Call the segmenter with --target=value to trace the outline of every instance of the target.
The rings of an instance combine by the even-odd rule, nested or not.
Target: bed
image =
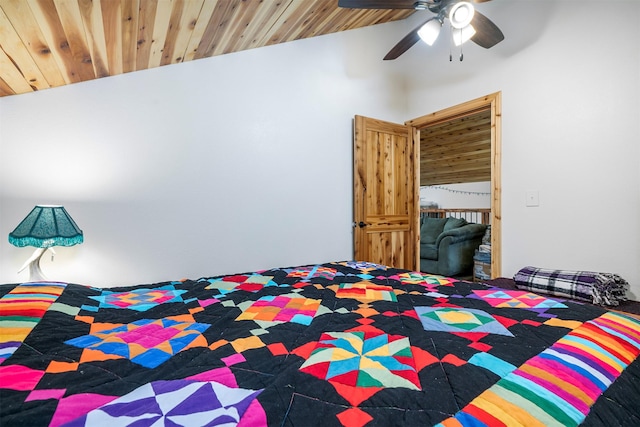
[[[52,282],[0,285],[0,426],[158,426],[234,426],[375,426],[588,425],[640,425],[640,321],[630,316],[587,304],[368,263],[348,261],[106,289],[74,284]]]

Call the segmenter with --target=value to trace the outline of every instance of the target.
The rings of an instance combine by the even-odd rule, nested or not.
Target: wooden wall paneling
[[[305,33],[312,37],[322,34],[327,34],[345,30],[349,28],[350,23],[359,22],[366,14],[360,13],[364,10],[353,9],[345,11],[346,10],[337,9],[327,15],[319,22],[315,25],[309,28],[309,32]]]
[[[0,40],[6,53],[14,61],[32,90],[37,90],[66,84],[58,69],[58,65],[53,55],[28,4],[25,6],[24,2],[16,0],[1,0],[0,5],[3,9],[1,26],[2,32]],[[5,12],[9,12],[14,19],[9,19]],[[15,39],[17,34],[19,41]]]
[[[486,150],[490,150],[490,134],[489,138],[475,139],[465,142],[464,140],[458,141],[457,138],[452,138],[451,144],[449,145],[444,141],[439,141],[433,144],[429,138],[422,138],[420,150],[431,155],[441,157],[452,156],[471,153]],[[425,159],[428,160],[435,160],[433,159]]]
[[[349,12],[349,18],[344,20],[346,21],[341,25],[341,31],[350,29],[354,26],[367,25],[364,23],[369,22],[367,11],[366,9],[350,9]]]
[[[32,91],[34,90],[28,83],[13,62],[7,55],[3,49],[0,49],[0,67],[3,71],[3,77],[6,84],[13,93],[24,93]]]
[[[461,143],[465,141],[476,139],[483,140],[489,140],[490,136],[490,120],[488,111],[471,118],[462,118],[454,119],[448,124],[444,123],[425,130],[424,134],[421,135],[421,139],[428,140],[430,145],[436,144],[439,142],[444,142],[448,144]]]
[[[441,147],[445,146],[458,149],[468,145],[487,144],[490,140],[490,125],[486,124],[488,130],[480,132],[475,132],[474,130],[470,130],[468,135],[449,134],[432,138],[427,137],[421,139],[424,141],[429,143],[427,144],[421,144],[436,147]]]
[[[224,46],[223,53],[227,53],[254,48],[264,44],[265,41],[269,39],[273,28],[279,18],[290,6],[292,2],[265,2],[256,7],[247,8],[236,16],[237,25],[235,25],[232,31],[233,33],[228,42],[223,42]]]
[[[290,2],[269,2],[269,4],[261,7],[259,12],[256,16],[256,19],[259,19],[260,25],[256,23],[247,28],[250,40],[247,48],[253,48],[270,44],[274,44],[278,37],[279,22],[282,22],[283,16],[287,16],[287,11],[291,12],[289,6]]]
[[[345,11],[341,9],[332,9],[333,3],[331,0],[323,0],[313,3],[313,7],[308,8],[301,17],[303,20],[301,25],[296,25],[291,28],[291,33],[292,37],[288,37],[287,40],[298,39],[302,39],[314,36],[320,33],[320,29],[326,28],[327,22],[331,20],[332,15],[343,13]]]
[[[325,0],[323,3],[318,3],[315,9],[312,13],[312,19],[309,24],[301,28],[298,38],[307,38],[316,36],[324,32],[325,34],[332,32],[330,29],[334,28],[337,22],[343,20],[345,10],[341,9],[333,9],[331,3]]]
[[[364,9],[358,10],[351,9],[335,8],[335,1],[329,0],[320,0],[313,2],[301,2],[295,1],[287,8],[287,12],[280,17],[278,28],[267,44],[272,44],[301,39],[334,32],[357,28],[364,26],[405,18],[413,13],[413,10],[379,10],[373,14]]]
[[[444,164],[439,164],[437,168],[439,172],[445,173],[449,172],[453,174],[458,173],[466,173],[464,172],[480,175],[485,171],[489,171],[489,172],[486,176],[490,177],[490,170],[491,163],[489,158],[491,153],[489,152],[482,158],[477,157],[474,159],[469,160],[463,159],[454,160]],[[430,171],[425,171],[425,177],[429,177],[434,176],[437,180],[437,173],[430,173]],[[423,166],[428,168],[431,163],[425,162],[420,164],[422,169]],[[476,180],[472,181],[466,181],[469,182],[479,182]],[[436,183],[431,185],[437,185]]]
[[[458,117],[428,127],[421,131],[420,150],[421,154],[420,165],[420,185],[425,186],[432,185],[470,182],[491,181],[491,113],[488,106],[484,110],[465,116]]]
[[[122,51],[123,73],[131,72],[136,70],[137,41],[138,31],[139,0],[121,0],[122,44]]]
[[[184,61],[187,50],[195,28],[200,18],[200,14],[205,0],[189,1],[185,4],[179,25],[181,29],[175,39],[173,52],[171,63],[179,63]]]
[[[468,151],[453,152],[444,154],[440,154],[441,150],[427,150],[422,153],[423,155],[420,161],[421,165],[435,169],[439,167],[454,167],[459,166],[462,170],[467,162],[476,165],[478,160],[484,160],[483,165],[488,167],[490,164],[489,159],[491,151],[491,146],[483,147],[480,149],[471,149]],[[428,173],[429,171],[423,171]]]
[[[198,48],[213,14],[218,0],[205,0],[203,4],[196,23],[190,37],[184,56],[183,62],[194,60],[198,49]]]
[[[24,90],[36,90],[50,87],[48,83],[26,48],[21,38],[16,32],[4,12],[0,9],[0,47],[11,65],[7,64],[6,66],[13,67],[18,72],[13,74],[14,85],[17,84]],[[16,78],[23,81],[31,88],[27,89],[22,82],[18,83],[14,82]]]
[[[250,49],[257,38],[256,33],[260,34],[266,31],[273,23],[277,15],[273,16],[273,22],[264,13],[274,6],[277,7],[271,13],[277,14],[278,3],[272,1],[271,5],[262,4],[258,7],[254,7],[246,8],[237,15],[236,20],[236,25],[228,30],[233,33],[228,42],[225,42],[225,47],[223,51],[226,53]]]
[[[93,80],[96,77],[93,65],[90,51],[88,47],[81,15],[77,1],[71,0],[54,0],[55,7],[56,9],[73,58],[73,69],[79,76],[81,81]]]
[[[169,30],[162,57],[161,65],[173,64],[183,62],[187,51],[192,34],[200,15],[204,0],[192,0],[184,2],[183,0],[181,6],[179,1],[175,4],[171,20],[172,24]]]
[[[257,9],[263,7],[262,4],[256,6],[249,1],[236,4],[229,10],[230,14],[230,20],[224,23],[225,31],[217,33],[217,38],[218,42],[215,47],[211,52],[213,56],[233,52],[235,45],[242,45],[242,40],[246,31],[247,26],[251,25],[253,17]]]
[[[170,25],[170,19],[172,15],[173,4],[173,0],[167,0],[157,3],[156,12],[153,28],[153,34],[151,42],[151,46],[149,60],[147,67],[152,68],[160,66],[164,47],[168,29]]]
[[[76,65],[65,33],[59,18],[58,13],[53,0],[27,0],[29,7],[52,56],[57,66],[57,72],[52,69],[50,73],[45,70],[45,76],[52,87],[64,85],[82,81],[81,77],[75,70]],[[8,9],[2,6],[5,11]]]
[[[60,52],[52,42],[51,38],[47,37],[49,28],[48,28],[46,19],[40,19],[40,8],[31,0],[26,4],[20,0],[7,1],[3,0],[0,6],[5,11],[12,14],[11,23],[18,33],[26,46],[28,46],[35,61],[50,87],[62,86],[70,82],[60,69],[60,64],[64,62],[58,56]],[[49,2],[53,10],[51,14],[55,16],[56,12],[53,3]],[[60,28],[59,21],[54,18]]]
[[[233,3],[230,1],[217,1],[213,13],[204,32],[202,39],[198,46],[194,59],[199,59],[213,56],[214,49],[217,49],[223,32],[226,31],[226,27],[232,16],[233,12]]]
[[[318,21],[308,28],[306,32],[302,33],[304,37],[312,37],[321,34],[327,34],[365,26],[373,25],[390,20],[402,19],[412,13],[412,11],[394,10],[380,10],[378,14],[374,15],[367,13],[367,9],[340,9],[332,10],[329,4],[320,16]]]
[[[0,77],[8,89],[2,92],[3,96],[26,92],[197,59],[326,34],[404,18],[412,14],[413,10],[376,10],[339,8],[335,0],[73,0],[0,0],[0,11],[5,15],[1,25],[0,46],[4,45],[5,54],[30,85],[17,84],[13,67],[0,70]]]
[[[16,92],[5,82],[3,78],[0,78],[0,96],[5,96],[14,95]],[[0,56],[4,55],[4,52],[0,50]],[[0,65],[2,65],[2,61],[0,59]]]
[[[170,23],[167,29],[161,57],[160,66],[172,63],[172,57],[173,57],[176,40],[181,29],[181,22],[183,14],[183,10],[185,5],[184,0],[174,0],[173,6],[171,12],[170,19]]]
[[[458,167],[447,170],[446,168],[439,168],[430,172],[423,169],[420,176],[421,182],[421,186],[442,185],[447,184],[462,183],[485,182],[490,181],[491,175],[488,166],[478,169],[469,168],[463,169]],[[428,164],[425,168],[429,168]]]
[[[157,9],[158,0],[140,0],[140,8],[138,18],[138,23],[136,62],[136,70],[142,70],[149,67],[149,62],[153,40],[153,34]]]
[[[95,74],[98,77],[105,77],[110,75],[104,28],[102,15],[101,2],[98,0],[78,0],[78,3],[83,21],[87,42],[91,56]]]
[[[311,17],[310,14],[309,7],[314,5],[312,2],[308,2],[306,7],[304,7],[298,2],[293,2],[290,0],[286,10],[280,15],[276,25],[277,29],[271,36],[265,45],[271,45],[293,40],[297,40],[297,36],[302,30],[300,27],[306,24]]]
[[[487,165],[491,149],[491,145],[483,142],[470,145],[466,151],[460,148],[454,148],[450,151],[446,151],[446,147],[435,147],[435,149],[429,149],[422,151],[423,156],[420,163],[427,164],[431,164],[435,167],[448,165],[453,166],[459,163],[461,167],[465,161],[473,161],[479,158],[483,155],[486,160],[487,158]]]
[[[430,145],[453,145],[479,141],[490,141],[490,122],[488,122],[484,125],[484,129],[475,127],[470,127],[465,130],[457,131],[444,130],[441,132],[424,135],[420,138],[424,141],[428,141]]]
[[[491,123],[491,120],[488,107],[466,116],[456,117],[448,121],[440,122],[424,130],[427,135],[441,133],[444,131],[448,131],[457,132],[466,130],[471,127],[483,128]]]
[[[453,171],[486,170],[490,172],[490,168],[491,164],[490,159],[491,152],[490,149],[479,153],[472,154],[461,156],[456,156],[438,159],[426,159],[420,162],[421,167],[431,168],[434,170],[441,169],[445,171],[449,169]],[[433,172],[427,169],[424,174],[430,174]]]
[[[438,174],[428,175],[423,174],[420,178],[428,183],[425,185],[439,185],[454,184],[476,182],[483,182],[490,181],[491,175],[484,172],[480,173],[476,171],[461,171],[457,170],[449,172],[441,171]],[[433,182],[437,182],[439,184],[430,184]]]
[[[324,0],[324,3],[315,8],[313,12],[313,20],[309,21],[308,25],[304,26],[298,36],[298,38],[304,38],[313,37],[321,34],[325,34],[352,29],[364,26],[375,25],[379,23],[386,22],[399,19],[403,19],[414,12],[411,10],[380,10],[375,14],[368,13],[368,9],[344,9],[340,8],[336,9],[333,7],[334,3],[328,0]]]
[[[121,3],[118,1],[102,0],[100,4],[103,24],[104,37],[106,46],[106,51],[107,65],[110,75],[117,75],[123,73],[123,60],[122,21]]]
[[[360,26],[366,26],[366,23],[371,22],[370,15],[368,14],[366,9],[348,9],[348,18],[345,14],[344,23],[340,27],[340,31],[348,30]]]
[[[444,166],[454,166],[460,163],[470,162],[474,163],[479,160],[484,161],[483,164],[490,165],[489,161],[491,149],[490,144],[483,144],[481,145],[477,145],[478,148],[471,147],[466,151],[462,151],[458,150],[449,152],[441,152],[442,149],[425,151],[426,153],[434,157],[422,159],[420,163],[432,163],[441,164]]]

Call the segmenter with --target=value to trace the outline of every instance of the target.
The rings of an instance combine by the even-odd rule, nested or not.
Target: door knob
[[[361,220],[358,224],[359,227],[362,228],[367,226],[367,224],[362,221]]]

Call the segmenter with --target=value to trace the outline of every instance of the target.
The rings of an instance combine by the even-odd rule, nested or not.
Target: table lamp
[[[47,280],[40,269],[40,260],[48,248],[55,254],[52,246],[72,246],[83,242],[83,233],[72,219],[63,206],[55,205],[37,205],[33,209],[8,237],[10,243],[18,247],[32,246],[37,248],[18,272],[19,273],[29,267],[29,281],[40,281]]]

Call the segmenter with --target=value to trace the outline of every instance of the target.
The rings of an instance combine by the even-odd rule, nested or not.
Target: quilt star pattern
[[[323,334],[316,347],[300,369],[318,377],[333,382],[355,387],[369,388],[374,387],[401,387],[418,390],[420,386],[409,341],[406,337],[386,335],[380,331],[356,330],[348,332],[331,332]]]
[[[202,334],[210,325],[192,322],[186,322],[169,318],[163,319],[143,319],[127,324],[99,331],[72,339],[64,342],[69,345],[85,349],[90,349],[108,355],[117,356],[128,359],[135,363],[152,368],[161,364],[177,353],[202,340]]]
[[[0,285],[0,425],[61,426],[271,426],[434,426],[438,427],[536,425],[554,426],[640,425],[640,321],[632,316],[579,302],[554,298],[361,261],[342,261],[123,287],[100,289],[79,284],[49,282]]]
[[[126,395],[109,402],[66,424],[68,426],[103,425],[120,424],[124,418],[130,425],[171,425],[175,426],[218,425],[237,425],[237,424],[259,392],[237,388],[231,388],[215,382],[203,382],[184,380],[175,380],[171,381],[157,381],[146,384]]]
[[[183,290],[176,290],[173,284],[154,289],[141,288],[123,292],[111,292],[107,290],[102,291],[101,295],[90,298],[99,302],[99,306],[84,305],[82,308],[90,311],[96,311],[101,308],[126,308],[138,311],[146,311],[159,305],[170,302],[182,302],[181,294],[187,292]]]

